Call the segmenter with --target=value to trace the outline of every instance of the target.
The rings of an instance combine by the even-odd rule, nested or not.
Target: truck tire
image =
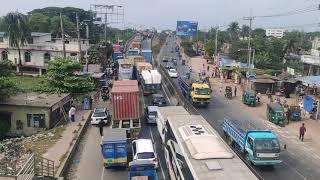
[[[250,157],[249,158],[249,153],[246,152],[245,155],[245,160],[249,163],[251,164]]]

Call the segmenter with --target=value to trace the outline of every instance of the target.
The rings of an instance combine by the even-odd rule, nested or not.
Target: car
[[[174,68],[174,64],[170,62],[167,62],[165,66],[165,67],[167,70],[172,69]]]
[[[174,69],[170,69],[169,68],[168,73],[171,78],[177,78],[178,76],[178,74],[176,70]]]
[[[91,116],[91,124],[94,125],[98,125],[98,123],[102,120],[100,119],[105,120],[103,121],[107,124],[109,119],[108,114],[108,110],[107,112],[106,108],[105,108],[97,107],[99,108],[95,108]]]
[[[159,107],[163,106],[166,106],[167,104],[165,97],[161,94],[152,94],[151,103],[151,105],[156,106],[161,106]]]
[[[150,123],[156,124],[157,122],[157,118],[158,118],[157,114],[158,108],[157,106],[147,106],[145,109],[145,118],[147,123],[152,124]]]
[[[155,150],[154,145],[151,139],[137,139],[132,141],[132,152],[133,162],[136,163],[140,163],[138,162],[145,163],[150,163],[155,165],[153,166],[157,169],[159,166],[159,164],[157,154]]]
[[[169,59],[165,58],[161,61],[166,62],[168,62],[168,60]]]

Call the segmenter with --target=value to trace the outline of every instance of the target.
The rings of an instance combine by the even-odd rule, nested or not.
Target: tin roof
[[[34,37],[39,37],[49,35],[51,35],[51,33],[35,32],[31,32],[31,36]]]
[[[314,86],[314,85],[318,87],[320,87],[320,76],[305,76],[303,77],[297,77],[296,79],[300,81],[306,86],[310,85],[308,86],[312,87]]]

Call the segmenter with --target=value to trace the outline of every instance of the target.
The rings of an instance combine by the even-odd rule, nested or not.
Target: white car
[[[177,78],[178,76],[178,74],[176,70],[174,69],[170,69],[169,68],[168,73],[171,78]]]
[[[95,108],[91,116],[91,124],[94,125],[98,125],[98,124],[101,120],[102,119],[105,123],[106,125],[108,122],[108,113],[106,109],[107,108]]]

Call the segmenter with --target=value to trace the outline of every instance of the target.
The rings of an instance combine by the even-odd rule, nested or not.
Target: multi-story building
[[[9,46],[9,38],[4,36],[4,32],[0,32],[0,60],[6,59],[11,60],[16,67],[18,72],[21,70],[26,71],[39,71],[39,75],[40,74],[47,70],[48,62],[55,57],[63,57],[63,44],[61,38],[52,38],[50,33],[32,32],[30,39],[25,46],[20,47],[21,57],[21,62],[19,62],[19,54],[18,49],[13,47]],[[65,41],[66,56],[69,56],[77,58],[79,57],[79,47],[77,39],[71,38],[66,38]],[[88,39],[81,39],[81,52],[85,52],[90,47]]]
[[[270,37],[282,38],[284,35],[285,30],[283,29],[266,29],[266,36],[268,37],[272,36]]]
[[[320,38],[318,37],[317,37],[312,41],[312,45],[311,54],[309,55],[302,55],[301,58],[302,63],[303,61],[304,66],[304,70],[303,74],[306,75],[310,76],[315,75],[320,75]]]

